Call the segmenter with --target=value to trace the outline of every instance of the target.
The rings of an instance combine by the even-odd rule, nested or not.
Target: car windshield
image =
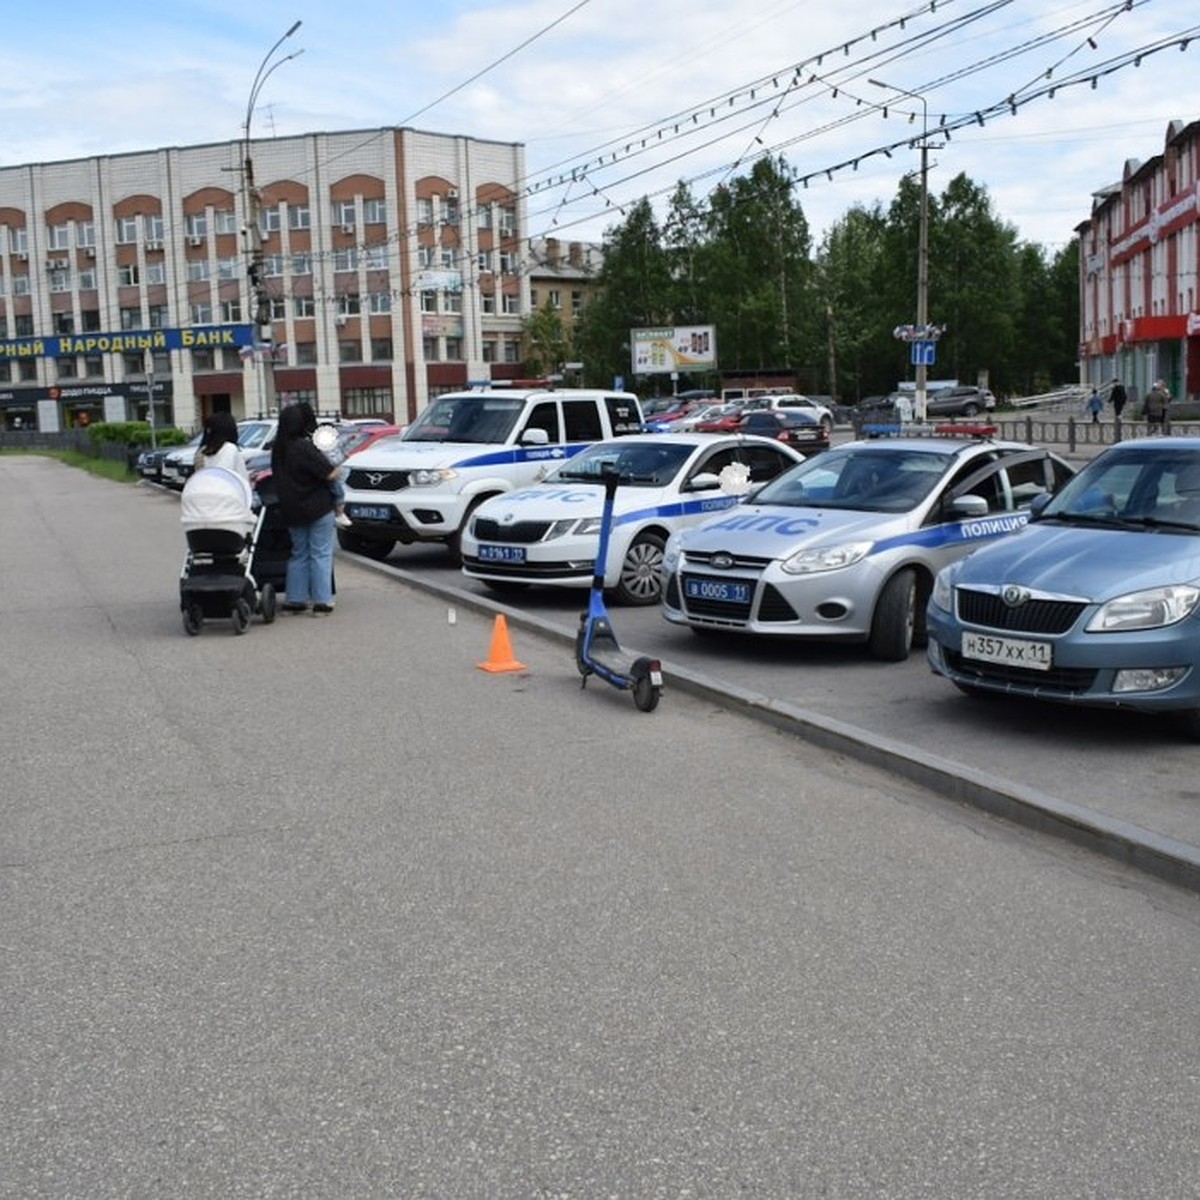
[[[619,445],[607,444],[598,445],[568,460],[548,477],[548,481],[562,481],[600,483],[606,470],[615,469],[622,486],[663,487],[677,476],[694,451],[694,446],[665,444],[656,438],[637,442],[623,437]]]
[[[1151,528],[1200,532],[1200,450],[1153,445],[1122,448],[1107,452],[1083,468],[1037,515],[1039,521],[1057,520],[1065,523],[1110,525],[1121,528]]]
[[[927,450],[888,450],[882,447],[865,447],[858,444],[824,453],[786,472],[762,487],[754,496],[755,503],[796,507],[814,507],[876,512],[908,512],[927,498],[944,476],[953,459],[951,454]]]
[[[524,399],[517,397],[467,396],[442,397],[432,402],[409,427],[403,437],[407,441],[446,442],[490,444],[507,442],[524,408]]]
[[[259,447],[268,439],[273,427],[269,422],[245,422],[238,425],[238,445],[244,450]]]

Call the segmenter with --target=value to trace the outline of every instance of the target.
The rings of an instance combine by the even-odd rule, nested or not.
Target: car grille
[[[1097,672],[1091,669],[1079,668],[1054,668],[1044,671],[966,659],[959,653],[943,648],[943,653],[948,667],[967,684],[974,680],[995,685],[1009,684],[1036,690],[1043,694],[1055,692],[1065,695],[1086,692],[1093,687]]]
[[[1085,603],[1074,601],[1033,599],[1016,607],[1005,604],[998,594],[959,587],[956,591],[957,612],[960,620],[969,625],[1004,631],[1048,635],[1063,634],[1072,627],[1085,607]]]
[[[348,487],[358,491],[393,492],[407,487],[409,483],[409,472],[401,470],[379,471],[351,467],[345,482]]]
[[[744,581],[750,584],[752,599],[743,604],[715,601],[694,597],[688,598],[686,605],[688,614],[698,617],[713,619],[728,623],[745,624],[750,618],[753,594],[754,581]],[[689,572],[680,574],[686,590],[686,582],[689,578],[724,582],[727,577],[706,575],[699,576]]]
[[[772,560],[768,557],[755,557],[743,555],[731,554],[732,562],[728,565],[738,569],[762,571]],[[688,565],[707,566],[716,555],[726,553],[716,551],[712,552],[694,551],[690,550],[685,552],[684,558]]]
[[[758,620],[765,622],[788,622],[797,620],[799,616],[796,612],[775,586],[767,584],[763,590],[759,605]]]
[[[502,524],[491,518],[475,517],[474,534],[477,540],[494,543],[507,544],[532,544],[540,541],[549,529],[551,523],[544,521],[524,521],[507,524]]]

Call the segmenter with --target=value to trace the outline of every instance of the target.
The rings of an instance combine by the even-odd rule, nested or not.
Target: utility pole
[[[259,383],[259,416],[269,416],[277,407],[274,373],[275,353],[272,324],[271,297],[266,285],[264,265],[261,211],[261,198],[255,182],[250,146],[252,117],[258,96],[269,75],[281,65],[303,53],[302,49],[271,63],[271,59],[282,43],[300,28],[302,21],[298,19],[271,48],[260,63],[249,94],[244,123],[243,156],[243,208],[248,225],[243,229],[254,330],[253,353],[251,357]]]

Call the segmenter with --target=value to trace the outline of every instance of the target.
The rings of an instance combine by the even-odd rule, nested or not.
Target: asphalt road
[[[580,683],[560,641],[516,627],[511,645],[525,670],[483,672],[495,620],[343,557],[333,618],[285,617],[237,637],[220,623],[185,637],[175,587],[183,545],[174,496],[102,482],[44,459],[0,457],[0,669],[5,705],[0,802],[0,1196],[7,1197],[719,1197],[1193,1197],[1198,1171],[1200,903],[1192,893],[981,813],[676,688],[650,716],[617,691]]]

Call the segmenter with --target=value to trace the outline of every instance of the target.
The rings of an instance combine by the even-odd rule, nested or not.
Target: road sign
[[[911,364],[916,365],[935,366],[936,346],[936,341],[914,341],[911,345]]]

